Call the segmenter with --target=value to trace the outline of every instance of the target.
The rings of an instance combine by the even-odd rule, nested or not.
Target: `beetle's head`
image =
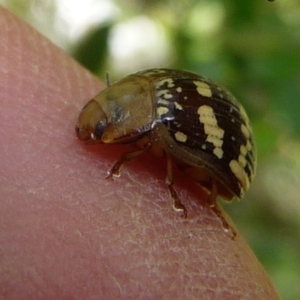
[[[84,106],[79,116],[78,121],[76,127],[76,131],[77,137],[81,140],[91,143],[101,142],[102,135],[107,125],[107,117],[97,101],[92,99]]]

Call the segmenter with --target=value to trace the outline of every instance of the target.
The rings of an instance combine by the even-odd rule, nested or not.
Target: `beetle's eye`
[[[106,121],[102,121],[98,122],[95,128],[95,129],[94,133],[96,138],[101,139],[102,136],[107,124]]]

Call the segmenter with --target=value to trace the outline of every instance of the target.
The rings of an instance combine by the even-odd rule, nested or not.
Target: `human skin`
[[[238,232],[234,241],[223,229],[219,218],[205,205],[206,195],[180,173],[176,172],[176,189],[188,211],[188,218],[184,219],[172,209],[170,197],[164,183],[166,172],[164,159],[154,157],[147,153],[131,162],[123,171],[120,180],[104,180],[108,170],[121,153],[130,150],[130,146],[86,145],[77,139],[74,128],[82,106],[106,86],[76,62],[29,26],[4,9],[0,7],[0,43],[1,47],[0,66],[0,130],[1,136],[0,157],[0,299],[220,299],[279,299],[277,292],[257,259]]]

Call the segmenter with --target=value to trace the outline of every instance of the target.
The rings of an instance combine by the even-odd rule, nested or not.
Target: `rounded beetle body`
[[[254,178],[256,166],[256,153],[252,130],[246,112],[236,99],[227,91],[206,78],[190,72],[170,69],[150,69],[133,74],[108,87],[93,99],[87,103],[80,114],[76,129],[78,138],[93,143],[136,143],[148,149],[160,149],[170,160],[178,165],[194,180],[201,184],[205,189],[230,200],[234,197],[241,198]],[[119,163],[118,170],[125,160],[129,160],[129,156]],[[118,173],[116,169],[112,172]]]
[[[241,198],[254,178],[256,165],[256,159],[255,148],[252,131],[248,118],[243,108],[231,94],[206,78],[190,72],[167,69],[150,69],[131,75],[108,87],[86,105],[81,112],[77,126],[77,134],[80,139],[97,143],[134,143],[146,136],[150,144],[159,146],[172,157],[176,160],[177,164],[182,165],[189,175],[209,190],[210,178],[214,178],[218,185],[219,194],[226,199],[230,199],[235,196]]]

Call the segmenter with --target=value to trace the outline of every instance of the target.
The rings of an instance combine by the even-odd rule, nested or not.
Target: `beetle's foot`
[[[218,203],[212,203],[209,205],[212,211],[218,216],[222,223],[223,227],[223,229],[227,232],[231,232],[231,239],[234,240],[237,234],[235,229],[229,224],[223,215],[221,210],[217,204]]]
[[[212,186],[211,193],[209,196],[208,200],[208,204],[212,211],[218,216],[222,223],[223,227],[223,229],[227,232],[231,231],[231,239],[233,239],[234,240],[237,234],[235,229],[230,225],[229,224],[223,215],[221,210],[217,203],[217,198],[218,194],[217,185],[215,181],[216,180],[212,180]]]
[[[174,189],[172,184],[168,185],[168,186],[173,202],[173,206],[174,210],[178,211],[183,212],[183,213],[182,217],[187,218],[187,210],[183,204],[181,202],[175,190]]]
[[[115,179],[120,177],[121,175],[120,171],[124,163],[124,161],[122,158],[116,162],[115,163],[109,171],[107,172],[108,174],[106,178],[107,179]]]

